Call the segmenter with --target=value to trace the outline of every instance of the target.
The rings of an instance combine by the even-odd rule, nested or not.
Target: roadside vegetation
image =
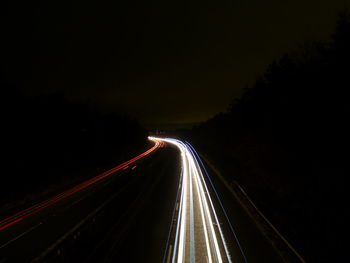
[[[191,138],[197,147],[201,149],[223,173],[227,179],[238,181],[258,206],[306,259],[310,262],[342,262],[346,251],[344,231],[347,227],[346,215],[348,211],[347,196],[347,178],[350,174],[349,164],[350,132],[350,16],[344,13],[339,15],[336,29],[329,42],[312,42],[295,52],[285,55],[271,64],[263,75],[258,78],[253,86],[247,88],[241,98],[232,102],[227,112],[219,114],[191,130]]]

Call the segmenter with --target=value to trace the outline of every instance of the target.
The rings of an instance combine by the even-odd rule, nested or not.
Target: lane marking
[[[219,221],[213,205],[213,203],[209,194],[209,191],[205,182],[205,180],[202,172],[201,174],[202,180],[205,188],[208,195],[209,202],[213,212],[216,223],[212,223],[217,226],[222,240],[226,240],[224,238],[223,232],[221,228],[221,225]],[[226,253],[228,257],[228,261],[231,263],[232,262],[231,258],[226,242],[223,242],[224,248]],[[214,190],[222,208],[225,214],[227,214],[226,213],[222,206],[221,201],[218,196],[216,191],[213,185],[212,186],[212,187]],[[195,157],[196,166],[200,169],[200,166],[198,162],[199,157],[198,154],[196,159]],[[195,150],[193,148],[190,144],[186,143],[188,145],[191,152],[194,153]],[[244,254],[242,250],[241,251],[241,252],[244,258],[245,262],[247,262]],[[240,248],[240,244],[238,244],[239,246]],[[205,172],[207,173],[206,169]],[[207,176],[209,175],[207,174],[206,174]]]
[[[165,263],[166,254],[168,247],[168,245],[170,241],[170,239],[172,232],[173,227],[176,221],[175,217],[176,213],[179,203],[179,198],[181,190],[181,187],[179,186],[177,190],[176,196],[175,203],[172,215],[172,218],[170,226],[167,240],[166,244],[163,258],[162,262]],[[171,249],[172,245],[170,243],[169,252],[171,255]],[[181,179],[180,177],[179,182],[181,182],[182,177]],[[180,183],[178,184],[180,185]]]
[[[222,252],[225,252],[227,261],[231,262],[230,258],[217,216],[202,172],[194,153],[191,150],[189,146],[179,140],[166,138],[158,138],[150,137],[151,139],[168,142],[175,145],[181,151],[182,167],[182,186],[181,197],[179,205],[179,209],[174,247],[172,258],[173,263],[191,262],[195,262],[195,254],[201,253],[210,262],[223,262]],[[198,249],[204,250],[197,252],[195,246],[196,236],[194,232],[194,221],[193,214],[198,211],[200,228],[203,233],[205,241],[204,246]],[[199,203],[193,204],[194,193],[195,193]],[[218,236],[220,239],[220,244],[219,246]],[[196,190],[193,190],[193,185]]]
[[[179,186],[179,190],[181,189],[180,203],[178,216],[176,230],[175,243],[173,253],[173,258],[172,262],[175,263],[176,256],[177,254],[179,235],[181,220],[182,210],[183,208],[182,203],[184,188],[182,187],[185,175],[184,169],[185,171],[183,160],[183,155],[181,155],[182,159],[181,165],[182,163],[182,169],[181,178]]]
[[[1,249],[5,247],[11,243],[17,240],[30,232],[39,226],[43,224],[42,223],[41,221],[40,223],[30,228],[26,231],[22,233],[16,237],[10,240],[4,244],[0,246],[0,250]]]
[[[194,152],[197,157],[197,160],[199,160],[203,169],[204,169],[207,178],[208,178],[214,192],[221,207],[222,211],[223,211],[230,228],[238,245],[239,248],[242,256],[243,256],[245,262],[247,263],[248,261],[246,256],[241,245],[235,230],[234,230],[233,226],[230,221],[228,215],[216,190],[211,179],[207,170],[202,160],[196,150],[190,144],[186,142],[186,144],[190,147],[192,152]],[[228,186],[226,185],[225,185],[226,187]]]
[[[201,194],[199,190],[199,187],[197,177],[195,177],[195,181],[197,189],[199,193],[198,194],[198,200],[200,205],[200,209],[202,221],[203,226],[204,230],[205,240],[206,242],[207,254],[209,262],[212,262],[212,258],[210,248],[208,233],[204,210],[202,201]]]
[[[191,175],[190,180],[190,246],[190,262],[195,262],[195,244],[194,221],[194,217],[193,200],[193,187],[192,183],[193,179]]]
[[[209,262],[212,262],[212,253],[216,255],[216,259],[218,262],[222,262],[222,258],[217,238],[215,230],[213,226],[213,222],[211,212],[215,215],[215,211],[213,207],[212,211],[209,209],[207,197],[210,199],[209,193],[205,191],[204,186],[206,182],[201,180],[202,174],[200,168],[199,170],[195,163],[195,158],[190,152],[188,148],[185,149],[188,151],[188,158],[191,163],[191,167],[193,167],[193,172],[197,186],[199,190],[199,193],[201,197],[200,202],[201,210],[203,214],[203,219],[204,219],[203,223],[206,235],[208,235],[208,240],[210,232],[211,241],[215,244],[214,245],[213,253],[209,249],[208,245],[208,254]],[[225,243],[224,238],[221,242]],[[209,231],[207,229],[208,226]]]

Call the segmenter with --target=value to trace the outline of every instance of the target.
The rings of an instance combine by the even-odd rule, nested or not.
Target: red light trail
[[[13,225],[27,217],[40,211],[72,195],[77,192],[82,190],[91,185],[113,174],[122,169],[127,169],[129,165],[144,157],[163,145],[163,142],[155,141],[155,145],[153,147],[139,155],[111,169],[76,186],[35,205],[21,211],[7,218],[0,221],[0,231],[5,229]]]

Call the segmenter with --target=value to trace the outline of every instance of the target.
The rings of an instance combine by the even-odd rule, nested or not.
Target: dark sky
[[[49,93],[62,90],[69,98],[87,101],[106,110],[119,111],[127,111],[149,127],[184,124],[202,121],[225,109],[232,99],[238,97],[246,86],[253,82],[256,76],[261,73],[271,61],[286,52],[309,40],[321,40],[328,37],[334,26],[336,12],[349,5],[349,1],[339,0],[249,0],[171,1],[162,0],[134,1],[106,1],[78,0],[48,1],[9,1],[6,19],[6,50],[5,69],[10,85],[18,87],[29,94]]]

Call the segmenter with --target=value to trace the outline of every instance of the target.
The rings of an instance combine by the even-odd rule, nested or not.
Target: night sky
[[[9,1],[7,13],[5,17],[5,37],[6,41],[4,65],[8,83],[30,95],[63,91],[68,98],[87,102],[106,111],[125,111],[139,119],[141,123],[151,128],[187,125],[208,119],[218,112],[224,110],[233,98],[238,98],[243,89],[253,82],[272,60],[310,40],[323,40],[327,38],[334,27],[336,12],[349,5],[349,1],[339,0],[264,0],[160,1],[99,1],[62,1]]]

